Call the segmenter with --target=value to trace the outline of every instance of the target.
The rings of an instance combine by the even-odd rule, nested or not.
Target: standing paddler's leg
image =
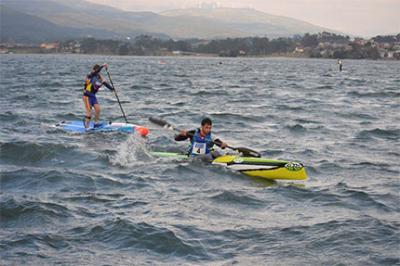
[[[87,96],[83,96],[83,98],[86,114],[85,112],[84,127],[87,128],[88,128],[90,123],[91,117],[91,106],[89,101],[89,97]]]
[[[99,120],[100,116],[100,110],[101,112],[100,106],[97,102],[95,105],[94,103],[95,117],[95,126],[98,125]]]

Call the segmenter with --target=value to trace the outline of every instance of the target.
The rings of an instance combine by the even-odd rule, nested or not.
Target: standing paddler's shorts
[[[92,107],[96,104],[98,104],[98,102],[96,96],[92,96],[84,95],[83,97],[85,104],[86,105],[90,105],[88,106]]]

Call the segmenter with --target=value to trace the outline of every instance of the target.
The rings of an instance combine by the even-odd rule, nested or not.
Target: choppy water
[[[72,264],[117,265],[121,264],[212,265],[390,265],[399,264],[400,190],[399,176],[400,98],[400,62],[344,61],[344,72],[339,73],[334,60],[181,58],[114,57],[57,55],[1,55],[0,137],[1,196],[0,205],[0,250],[1,264]],[[246,146],[261,151],[265,157],[298,160],[306,165],[310,179],[300,184],[267,182],[195,162],[183,162],[155,159],[148,155],[149,150],[183,150],[186,144],[173,142],[173,133],[150,124],[147,117],[160,115],[184,128],[195,128],[203,116],[210,116],[214,122],[214,133],[232,145]],[[84,77],[91,65],[107,61],[121,100],[130,121],[150,127],[151,133],[147,139],[121,134],[68,134],[49,126],[63,120],[81,119],[84,115],[81,94]],[[122,121],[117,103],[112,94],[105,90],[98,93],[104,119]]]

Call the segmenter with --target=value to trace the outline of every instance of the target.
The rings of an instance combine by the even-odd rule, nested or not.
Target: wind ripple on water
[[[400,121],[399,62],[346,60],[344,72],[338,72],[336,61],[272,58],[211,58],[167,57],[162,59],[154,57],[77,56],[71,55],[0,55],[2,78],[0,105],[0,256],[4,265],[147,265],[382,265],[400,265],[398,254],[399,232],[399,149]],[[187,151],[187,143],[173,141],[173,132],[148,123],[148,116],[161,116],[183,129],[196,129],[204,116],[212,117],[214,134],[233,146],[250,148],[260,151],[264,157],[297,161],[305,164],[309,179],[306,183],[276,182],[244,176],[221,167],[208,166],[202,162],[154,158],[149,151]],[[82,120],[84,112],[81,96],[81,80],[93,64],[108,62],[121,103],[130,122],[149,127],[151,132],[147,139],[125,134],[70,134],[51,126],[63,120]],[[98,94],[103,120],[124,121],[114,94],[104,89]]]

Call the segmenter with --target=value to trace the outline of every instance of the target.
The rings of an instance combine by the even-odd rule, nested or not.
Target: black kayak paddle
[[[261,154],[259,152],[252,150],[248,148],[242,147],[236,147],[228,146],[226,147],[230,149],[241,153],[245,156],[248,157],[253,157],[260,158],[261,156]],[[171,124],[164,120],[160,118],[156,117],[150,117],[149,120],[153,123],[162,127],[179,132],[181,132],[182,131]],[[217,145],[220,146],[221,142],[213,140],[212,142]]]

